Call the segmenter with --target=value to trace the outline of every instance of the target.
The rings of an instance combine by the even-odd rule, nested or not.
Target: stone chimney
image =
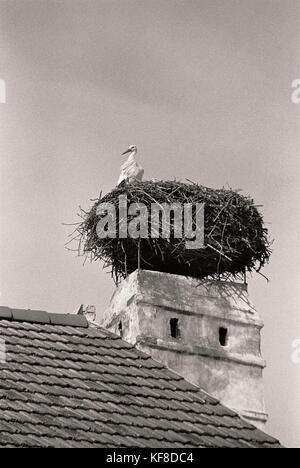
[[[263,324],[257,312],[249,300],[246,285],[233,282],[224,282],[213,280],[198,280],[182,276],[145,270],[139,270],[131,274],[118,287],[113,295],[110,305],[104,317],[95,319],[98,323],[130,342],[186,379],[220,400],[223,404],[237,412],[251,423],[262,429],[267,419],[264,403],[262,374],[265,363],[261,356],[261,341],[260,332]]]

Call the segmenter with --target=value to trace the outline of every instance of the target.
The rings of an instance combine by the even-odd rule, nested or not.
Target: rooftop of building
[[[119,337],[102,328],[89,324],[83,315],[50,314],[46,312],[0,307],[0,447],[38,447],[91,448],[95,447],[180,448],[188,447],[269,448],[281,447],[279,442],[242,419],[238,414],[220,404],[217,400],[124,341]]]

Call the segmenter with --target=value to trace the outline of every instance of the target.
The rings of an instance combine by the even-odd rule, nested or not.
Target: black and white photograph
[[[100,448],[100,463],[109,466],[201,465],[201,448],[300,448],[300,198],[300,0],[0,0],[0,448]]]

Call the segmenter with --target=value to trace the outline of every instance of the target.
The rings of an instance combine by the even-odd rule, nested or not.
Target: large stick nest
[[[105,267],[110,267],[112,275],[116,281],[134,271],[139,266],[144,269],[154,270],[199,278],[210,277],[226,278],[237,277],[247,271],[259,271],[268,262],[271,252],[268,231],[264,225],[263,219],[252,199],[230,189],[212,189],[193,183],[183,183],[175,181],[144,181],[117,187],[105,196],[93,201],[93,207],[88,211],[81,210],[79,214],[81,219],[76,228],[70,242],[76,240],[78,244],[76,249],[79,255],[83,255],[91,260],[102,260]],[[185,238],[177,239],[172,236],[168,239],[161,237],[144,239],[118,238],[118,223],[116,238],[99,239],[96,228],[100,217],[97,213],[99,203],[110,202],[118,209],[118,195],[127,195],[128,203],[144,203],[149,209],[152,203],[205,203],[204,248],[193,250],[186,248]],[[128,216],[128,223],[133,217]],[[117,218],[118,222],[125,221]]]

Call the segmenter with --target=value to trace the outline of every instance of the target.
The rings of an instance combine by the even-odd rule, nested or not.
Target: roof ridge
[[[36,323],[38,324],[68,326],[75,327],[88,328],[89,324],[85,316],[81,315],[67,314],[53,313],[49,313],[45,311],[41,310],[21,309],[12,308],[4,306],[0,306],[0,320],[5,320],[23,322]]]

